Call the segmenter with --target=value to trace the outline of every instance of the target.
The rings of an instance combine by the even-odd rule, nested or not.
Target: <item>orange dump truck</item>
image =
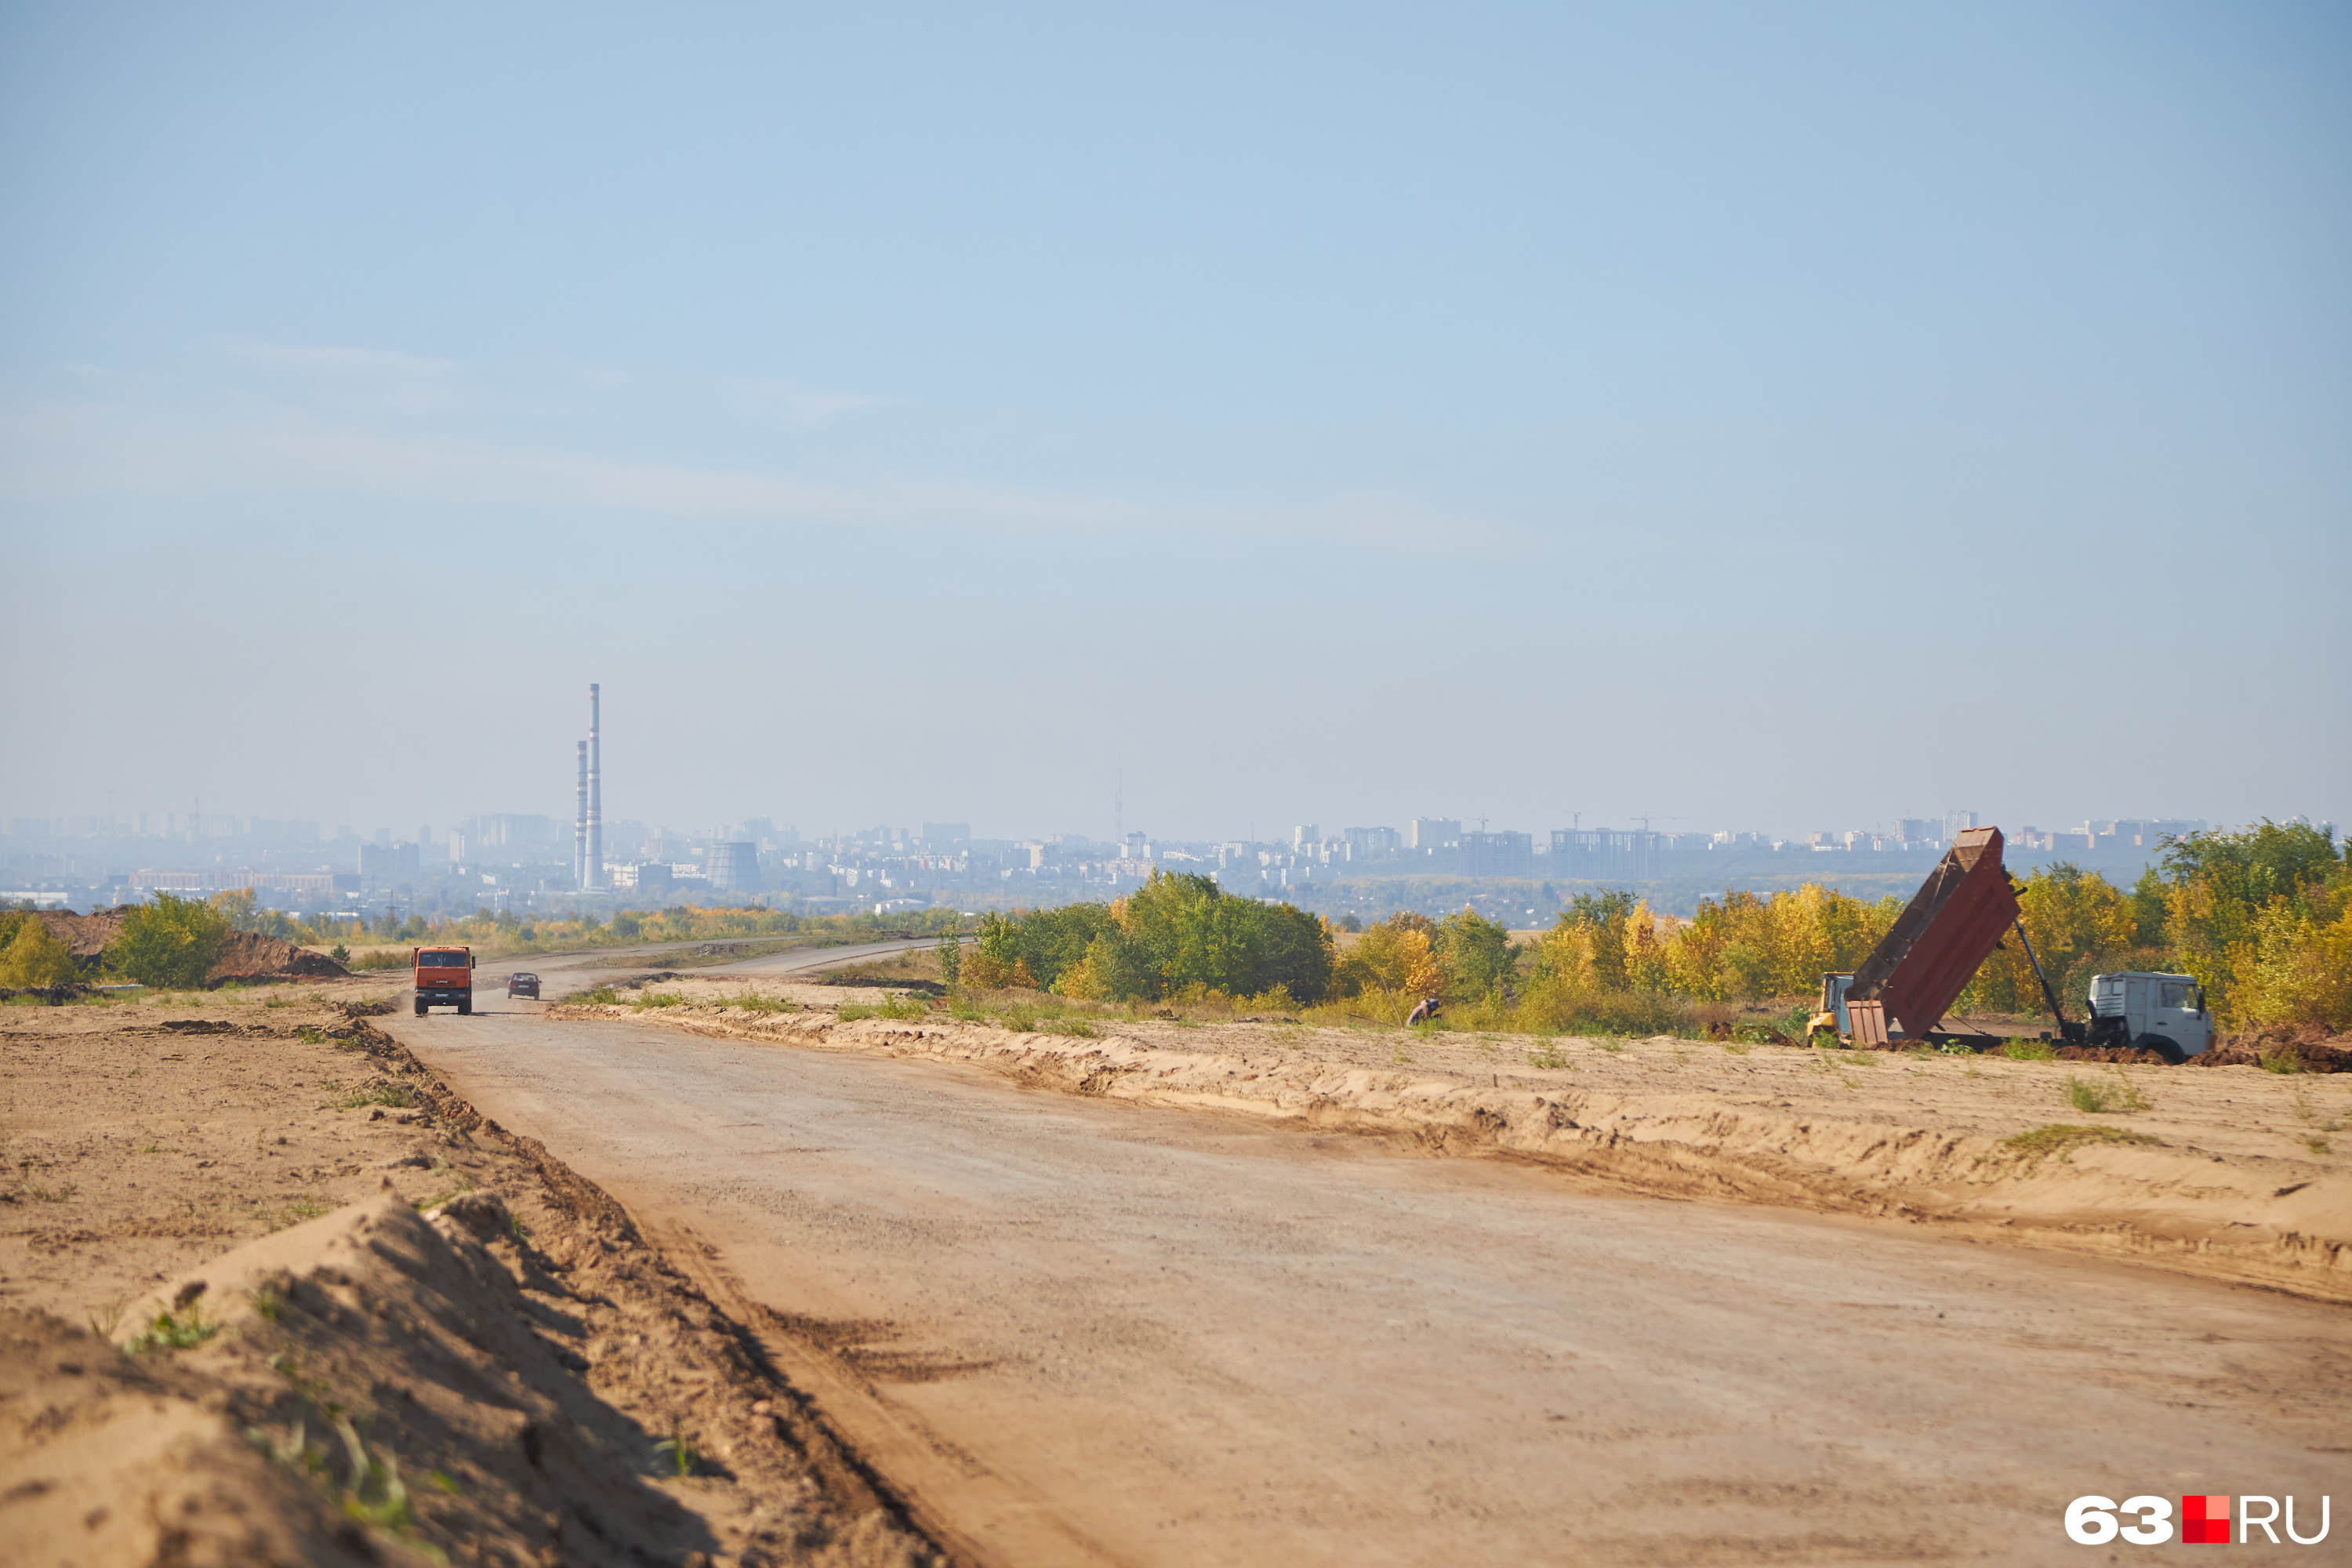
[[[415,1012],[422,1017],[432,1005],[453,1005],[461,1016],[471,1014],[473,956],[467,947],[428,947],[412,949]]]

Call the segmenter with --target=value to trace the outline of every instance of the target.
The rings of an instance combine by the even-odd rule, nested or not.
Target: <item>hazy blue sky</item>
[[[1798,831],[1969,806],[2011,826],[2109,816],[2352,813],[2352,14],[2341,5],[1030,8],[1006,12],[326,6],[0,8],[0,815],[210,808],[402,827],[487,809],[568,813],[587,680],[605,683],[608,814],[692,826],[761,813],[803,828],[967,816],[983,836],[1108,829],[1122,767],[1128,826],[1190,837],[1458,814],[1529,828],[1631,819]]]

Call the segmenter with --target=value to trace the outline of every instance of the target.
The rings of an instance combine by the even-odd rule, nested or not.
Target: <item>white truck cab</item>
[[[2157,1051],[2176,1060],[2205,1053],[2211,1046],[2212,1027],[2200,984],[2189,974],[2141,972],[2094,974],[2088,986],[2092,1037]]]

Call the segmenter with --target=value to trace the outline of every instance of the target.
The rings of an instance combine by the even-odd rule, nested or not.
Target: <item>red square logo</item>
[[[2190,1496],[2181,1498],[2181,1541],[2185,1543],[2230,1543],[2230,1496]]]

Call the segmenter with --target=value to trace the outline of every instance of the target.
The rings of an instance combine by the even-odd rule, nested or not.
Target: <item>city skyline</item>
[[[0,255],[0,516],[14,552],[1,592],[0,813],[185,811],[196,796],[264,816],[383,825],[499,807],[566,815],[586,675],[604,682],[612,809],[705,823],[752,809],[827,823],[968,813],[1017,836],[1108,826],[1123,773],[1127,822],[1206,838],[1274,817],[1744,821],[1784,834],[1968,803],[2004,819],[2352,814],[2351,642],[2350,531],[2352,133],[2340,14],[2004,6],[1675,15],[1497,5],[1441,28],[1391,11],[1351,16],[1341,51],[1319,19],[1210,6],[1122,29],[842,16],[470,18],[460,51],[430,14],[336,19],[16,8],[0,20],[0,118],[29,156],[0,174],[0,208],[39,242]],[[833,68],[780,92],[767,66],[816,49]],[[443,84],[431,116],[373,114],[426,78]]]

